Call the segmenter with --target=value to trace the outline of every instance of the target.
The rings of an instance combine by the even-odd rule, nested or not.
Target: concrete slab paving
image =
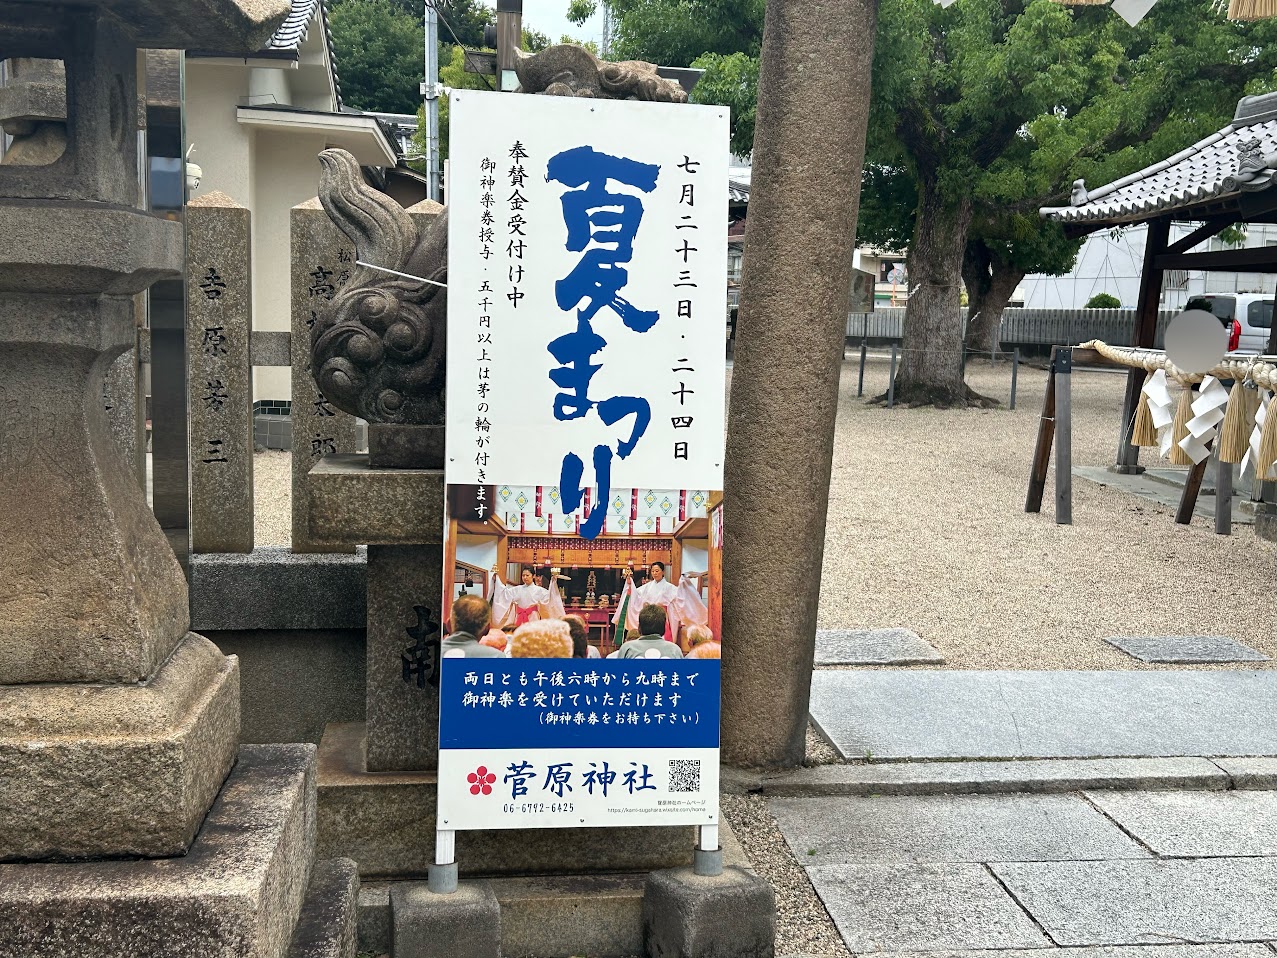
[[[1226,663],[1268,661],[1269,657],[1245,644],[1226,636],[1179,635],[1175,636],[1118,636],[1106,637],[1104,641],[1143,662],[1178,664],[1203,663]]]
[[[1210,859],[1080,862],[1002,863],[989,866],[1010,893],[1057,944],[1066,946],[1203,942],[1263,942],[1277,937],[1277,860],[1264,858],[1214,858]]]
[[[1277,789],[1277,757],[1250,757],[1248,758],[1219,758],[1214,762],[1229,775],[1232,781],[1232,787],[1238,789]]]
[[[1227,857],[1277,855],[1277,791],[1177,792],[1095,792],[1087,792],[1088,798],[1129,833],[1162,857]]]
[[[811,717],[844,757],[888,760],[1277,755],[1277,671],[1208,671],[1186,670],[1093,672],[1066,671],[817,670],[813,675]]]
[[[876,865],[853,864],[807,867],[808,875],[847,946],[855,953],[975,949],[1046,948],[1051,943],[981,864]]]
[[[1151,855],[1093,807],[1077,795],[1030,795],[777,798],[768,803],[796,859],[807,866],[842,863],[970,862],[1145,858]]]
[[[1011,949],[999,951],[978,950],[880,953],[877,958],[1057,958],[1168,958],[1270,958],[1269,946],[1258,944],[1211,944],[1148,946],[1091,946],[1072,948],[1066,954],[1057,949],[1046,951],[1039,950]]]
[[[859,764],[834,764],[809,767],[764,778],[757,786],[768,796],[980,794],[1073,792],[1085,789],[1229,789],[1231,777],[1220,766],[1205,758],[1176,757],[1166,758],[1081,759],[953,762],[906,762]],[[1277,782],[1277,760],[1251,760],[1237,762],[1272,762],[1270,775]]]
[[[914,632],[901,628],[880,629],[818,630],[816,636],[815,665],[885,665],[944,664],[944,658],[936,649]]]

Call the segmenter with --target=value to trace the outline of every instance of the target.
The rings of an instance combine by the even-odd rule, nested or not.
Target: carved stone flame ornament
[[[686,103],[689,97],[678,82],[660,77],[654,64],[643,61],[608,62],[600,60],[583,47],[561,43],[533,55],[520,52],[515,62],[515,71],[521,85],[519,92],[560,96],[578,96],[610,99]]]

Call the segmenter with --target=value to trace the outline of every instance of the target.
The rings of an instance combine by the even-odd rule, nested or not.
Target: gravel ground
[[[1125,669],[1169,667],[1143,664],[1103,643],[1108,634],[1219,634],[1234,637],[1277,659],[1277,593],[1273,588],[1277,547],[1256,538],[1251,527],[1237,527],[1233,537],[1217,536],[1208,520],[1177,527],[1170,509],[1085,480],[1075,479],[1073,526],[1054,525],[1051,473],[1042,514],[1026,514],[1022,509],[1047,373],[1022,365],[1016,410],[885,409],[856,398],[857,363],[843,365],[819,621],[820,628],[905,627],[918,633],[946,656],[948,669]],[[1074,463],[1106,466],[1113,456],[1124,377],[1110,372],[1074,373]],[[269,450],[255,456],[256,539],[260,546],[287,545],[290,538],[290,453]],[[972,363],[967,372],[973,389],[1005,401],[1009,397],[1009,364]],[[888,360],[871,356],[866,373],[866,398],[885,391],[888,379]]]
[[[849,952],[801,866],[790,851],[763,797],[758,795],[722,795],[720,801],[721,812],[744,848],[756,872],[773,886],[776,895],[777,917],[775,954],[779,956],[796,955],[828,956],[832,958],[847,958]]]
[[[288,546],[291,542],[291,453],[287,451],[269,450],[254,455],[254,501],[255,505],[254,540],[256,547]]]
[[[885,409],[856,398],[857,363],[843,366],[819,618],[820,628],[905,627],[918,633],[946,656],[948,669],[1109,669],[1168,668],[1140,663],[1102,642],[1107,635],[1219,634],[1234,637],[1276,658],[1274,567],[1277,549],[1242,526],[1230,538],[1216,535],[1209,520],[1177,527],[1170,509],[1079,478],[1073,483],[1073,525],[1056,526],[1053,514],[1053,471],[1042,514],[1025,514],[1023,505],[1047,373],[1021,366],[1016,410]],[[1075,465],[1108,465],[1113,457],[1125,376],[1104,372],[1075,372],[1073,390],[1073,444]],[[1010,366],[969,365],[968,381],[975,390],[1005,401],[1009,394]],[[882,393],[888,382],[888,362],[870,360],[866,375],[865,397]]]

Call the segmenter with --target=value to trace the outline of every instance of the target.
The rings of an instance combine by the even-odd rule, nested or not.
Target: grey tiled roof
[[[740,181],[729,179],[729,203],[740,204],[747,204],[749,201],[750,189],[749,185]]]
[[[1063,222],[1131,222],[1144,220],[1162,211],[1186,210],[1212,203],[1226,202],[1242,193],[1270,188],[1277,170],[1277,93],[1241,99],[1231,124],[1165,160],[1096,189],[1088,189],[1081,180],[1075,184],[1071,206],[1041,208],[1041,216]]]
[[[310,23],[321,0],[292,0],[292,9],[288,16],[266,45],[265,50],[296,50],[306,38]]]

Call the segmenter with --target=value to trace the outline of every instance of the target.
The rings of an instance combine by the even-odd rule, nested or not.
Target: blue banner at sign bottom
[[[437,828],[467,830],[514,828],[718,824],[720,663],[715,660],[591,660],[487,658],[442,660]]]

